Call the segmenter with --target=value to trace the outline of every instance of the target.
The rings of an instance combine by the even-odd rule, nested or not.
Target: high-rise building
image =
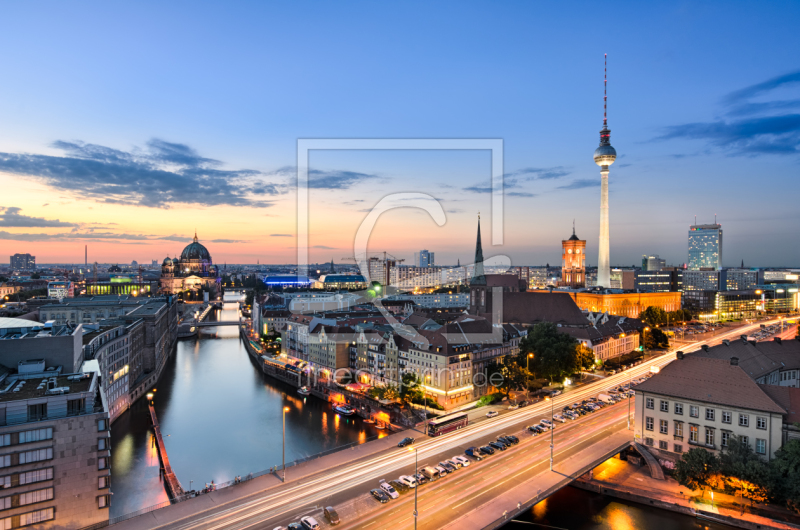
[[[610,131],[607,126],[607,80],[604,74],[604,113],[603,128],[600,132],[600,144],[594,153],[594,161],[601,169],[601,195],[599,241],[598,267],[597,274],[597,285],[609,288],[611,283],[610,260],[610,237],[608,191],[608,181],[609,167],[616,160],[616,152],[610,143]]]
[[[662,259],[657,255],[643,255],[642,260],[642,271],[659,271],[666,267],[666,261]]]
[[[435,261],[434,259],[435,253],[427,250],[421,250],[414,254],[414,262],[415,266],[420,267],[431,267],[435,265]]]
[[[716,224],[691,225],[688,234],[688,251],[689,257],[688,268],[691,270],[699,270],[704,269],[719,270],[722,268],[723,236],[723,231],[720,224]]]
[[[562,240],[562,272],[560,285],[574,288],[585,287],[585,253],[586,241],[579,239],[576,235],[574,225],[573,227],[573,235],[567,240]]]
[[[20,254],[18,253],[10,256],[10,265],[11,269],[20,270],[34,270],[36,267],[35,260],[35,256],[28,254]]]

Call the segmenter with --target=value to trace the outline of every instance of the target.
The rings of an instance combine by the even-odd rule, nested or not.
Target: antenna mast
[[[607,52],[604,56],[604,121],[603,119],[604,124],[604,128],[607,127]]]

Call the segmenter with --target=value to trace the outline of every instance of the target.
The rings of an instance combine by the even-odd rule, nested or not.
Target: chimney
[[[738,366],[739,362],[739,358],[737,357],[732,357],[730,360],[730,365],[733,366]]]
[[[702,343],[701,348],[704,352],[708,352],[709,350],[709,346],[707,344],[703,344]]]
[[[678,360],[683,360],[684,358],[684,352],[682,351],[678,351],[676,354]]]
[[[723,339],[722,342],[724,345],[729,346],[730,346],[730,340],[726,339]]]
[[[777,344],[782,344],[782,340],[781,337],[775,336],[774,338],[774,342],[779,343]]]

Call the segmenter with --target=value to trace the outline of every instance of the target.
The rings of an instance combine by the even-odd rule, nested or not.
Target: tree
[[[669,338],[664,332],[657,328],[652,328],[648,331],[644,331],[644,345],[646,349],[667,348],[669,347]]]
[[[728,444],[719,455],[719,469],[721,474],[725,476],[725,485],[728,489],[732,489],[737,495],[755,502],[766,502],[773,482],[769,467],[755,454],[750,446],[743,438],[734,435],[729,437]]]
[[[798,513],[800,513],[800,440],[795,439],[789,441],[776,451],[775,458],[771,461],[770,466],[775,481],[773,491],[775,494],[772,496],[785,499],[788,507]]]
[[[516,363],[521,366],[525,366],[528,354],[533,352],[534,356],[530,363],[531,369],[535,373],[547,376],[551,379],[560,379],[566,375],[577,372],[580,367],[578,349],[578,341],[568,334],[559,332],[557,326],[552,323],[541,323],[536,325],[528,331],[528,335],[520,341],[520,353]]]
[[[411,403],[418,399],[422,399],[423,395],[421,389],[421,378],[415,373],[410,372],[403,374],[399,392],[400,399],[405,403]]]
[[[662,308],[654,306],[649,306],[640,313],[640,320],[644,321],[649,327],[654,328],[657,326],[667,323],[667,313]]]
[[[487,366],[487,379],[490,385],[495,387],[503,397],[507,397],[514,386],[514,385],[507,366],[496,361],[492,361]],[[517,366],[515,362],[514,366]]]
[[[591,369],[594,365],[595,361],[594,353],[592,349],[585,346],[580,342],[576,347],[576,352],[578,365],[581,370],[587,370]]]
[[[692,312],[688,309],[682,308],[668,314],[670,323],[685,322],[693,320],[694,316]]]
[[[34,280],[36,280],[41,279],[41,275],[38,273],[32,273],[31,275],[31,279]]]
[[[701,448],[692,448],[688,452],[684,453],[675,466],[674,476],[680,484],[693,490],[704,489],[709,486],[718,470],[719,463],[717,457],[713,454],[706,450]]]

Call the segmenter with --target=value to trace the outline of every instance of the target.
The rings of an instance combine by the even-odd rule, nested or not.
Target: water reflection
[[[218,483],[230,480],[235,476],[265,469],[280,464],[282,445],[282,408],[289,405],[290,411],[286,413],[286,461],[305,457],[339,446],[386,434],[354,417],[344,418],[333,412],[330,405],[312,397],[302,399],[293,387],[265,377],[239,341],[237,326],[203,327],[200,339],[179,342],[176,353],[168,361],[154,400],[172,467],[185,489],[202,487],[213,480]],[[112,424],[112,517],[140,509],[167,500],[160,478],[157,453],[150,445],[149,415],[145,401],[141,400]],[[238,320],[238,304],[227,304],[213,316],[222,321]]]

